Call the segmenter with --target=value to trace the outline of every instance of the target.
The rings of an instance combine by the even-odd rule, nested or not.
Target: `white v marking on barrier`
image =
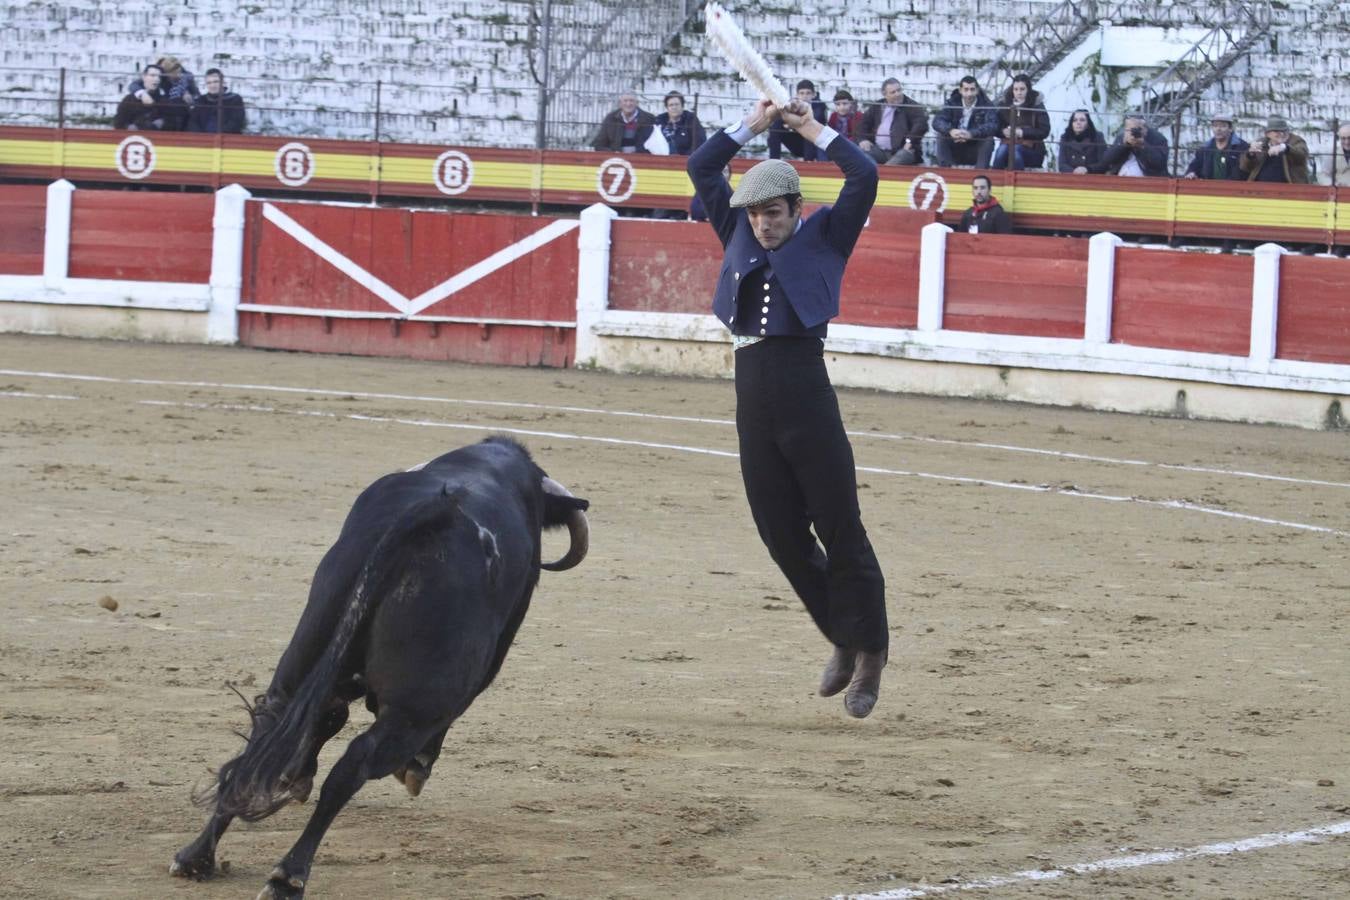
[[[326,243],[276,207],[269,203],[263,203],[263,214],[266,219],[363,287],[369,290],[397,311],[408,314],[409,301],[405,296]]]
[[[414,315],[457,292],[562,235],[579,227],[580,220],[559,219],[536,232],[498,251],[410,301],[409,315]]]
[[[580,220],[557,219],[538,231],[494,253],[411,300],[401,293],[329,245],[270,203],[264,203],[263,216],[317,255],[406,316],[415,315],[549,242],[579,227]]]

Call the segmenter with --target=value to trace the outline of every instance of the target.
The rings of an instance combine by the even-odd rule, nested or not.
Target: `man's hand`
[[[767,130],[779,116],[779,108],[775,106],[771,100],[761,98],[744,119],[744,125],[750,128],[754,134],[760,134]]]
[[[968,141],[972,138],[970,132],[966,130],[958,128],[954,128],[949,131],[949,137],[958,143],[963,143]]]
[[[1182,176],[1186,179],[1195,179],[1199,176],[1192,172],[1189,172]]]
[[[806,140],[813,142],[820,133],[822,127],[812,114],[810,105],[800,100],[791,100],[787,106],[781,109],[781,115],[784,122],[787,126],[798,133]]]

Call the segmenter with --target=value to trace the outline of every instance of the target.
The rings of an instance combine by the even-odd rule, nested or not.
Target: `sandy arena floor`
[[[313,807],[290,807],[259,826],[235,826],[221,844],[226,874],[201,885],[169,878],[166,865],[203,822],[188,793],[236,749],[245,717],[225,682],[261,689],[288,639],[314,568],[358,491],[376,477],[499,430],[517,430],[549,473],[592,502],[592,555],[578,570],[545,577],[501,678],[453,728],[434,776],[417,801],[388,779],[368,785],[339,818],[320,851],[309,888],[311,898],[823,898],[845,893],[926,896],[1005,877],[981,896],[1052,898],[1250,898],[1350,896],[1350,836],[1298,841],[1310,829],[1350,830],[1350,435],[849,392],[840,395],[858,461],[864,516],[888,577],[893,652],[877,712],[861,723],[813,692],[827,648],[758,543],[740,492],[730,383],[0,336],[0,893],[4,898],[252,898]],[[1225,844],[1211,854],[1140,865],[1139,852],[1204,846],[1270,834],[1266,850]],[[1126,859],[1040,882],[1018,872]],[[362,709],[324,755],[325,768],[369,717]]]

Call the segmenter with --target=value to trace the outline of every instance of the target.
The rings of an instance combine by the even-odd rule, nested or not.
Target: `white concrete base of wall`
[[[76,306],[45,303],[0,302],[0,332],[11,333],[46,334],[71,337],[180,343],[209,343],[207,313],[176,310],[133,308],[120,309],[95,306]]]
[[[1105,411],[1315,428],[1344,427],[1350,414],[1350,392],[1343,396],[1293,390],[1224,385],[1175,379],[1105,373],[1090,373],[896,358],[826,351],[826,362],[835,386],[924,395],[1020,402]],[[725,378],[733,375],[733,351],[729,343],[609,336],[597,341],[596,367],[614,372]]]

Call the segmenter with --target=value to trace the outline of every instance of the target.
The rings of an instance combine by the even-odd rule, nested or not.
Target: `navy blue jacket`
[[[731,327],[735,319],[735,303],[741,279],[768,263],[797,317],[808,330],[827,322],[839,313],[841,285],[846,262],[860,235],[875,200],[879,178],[875,162],[853,142],[839,136],[830,142],[825,155],[841,169],[846,181],[833,207],[823,207],[802,221],[801,228],[778,249],[766,251],[755,237],[745,209],[730,207],[731,187],[722,176],[722,169],[742,147],[722,130],[711,137],[690,157],[686,168],[725,251],[712,306],[717,318]]]
[[[1228,147],[1220,152],[1213,137],[1205,145],[1196,152],[1185,173],[1194,174],[1199,178],[1208,179],[1213,178],[1212,173],[1215,154],[1221,154],[1225,157],[1229,180],[1246,180],[1246,173],[1242,172],[1240,165],[1242,156],[1249,148],[1249,143],[1234,134],[1230,137]]]
[[[1123,131],[1104,153],[1101,160],[1097,165],[1089,167],[1089,171],[1098,174],[1117,174],[1132,154],[1135,156],[1145,176],[1166,177],[1168,173],[1167,157],[1169,146],[1167,139],[1156,129],[1149,127],[1144,134],[1144,147],[1136,148],[1124,143]]]
[[[243,130],[246,122],[244,103],[241,97],[233,92],[225,91],[218,95],[203,93],[194,103],[189,113],[187,130],[192,132],[240,134]]]
[[[982,89],[980,89],[972,112],[969,130],[973,139],[982,139],[992,137],[998,133],[999,128],[998,111]],[[959,128],[964,114],[964,104],[958,88],[950,94],[943,108],[932,120],[931,129],[937,135],[946,137],[953,128]]]

